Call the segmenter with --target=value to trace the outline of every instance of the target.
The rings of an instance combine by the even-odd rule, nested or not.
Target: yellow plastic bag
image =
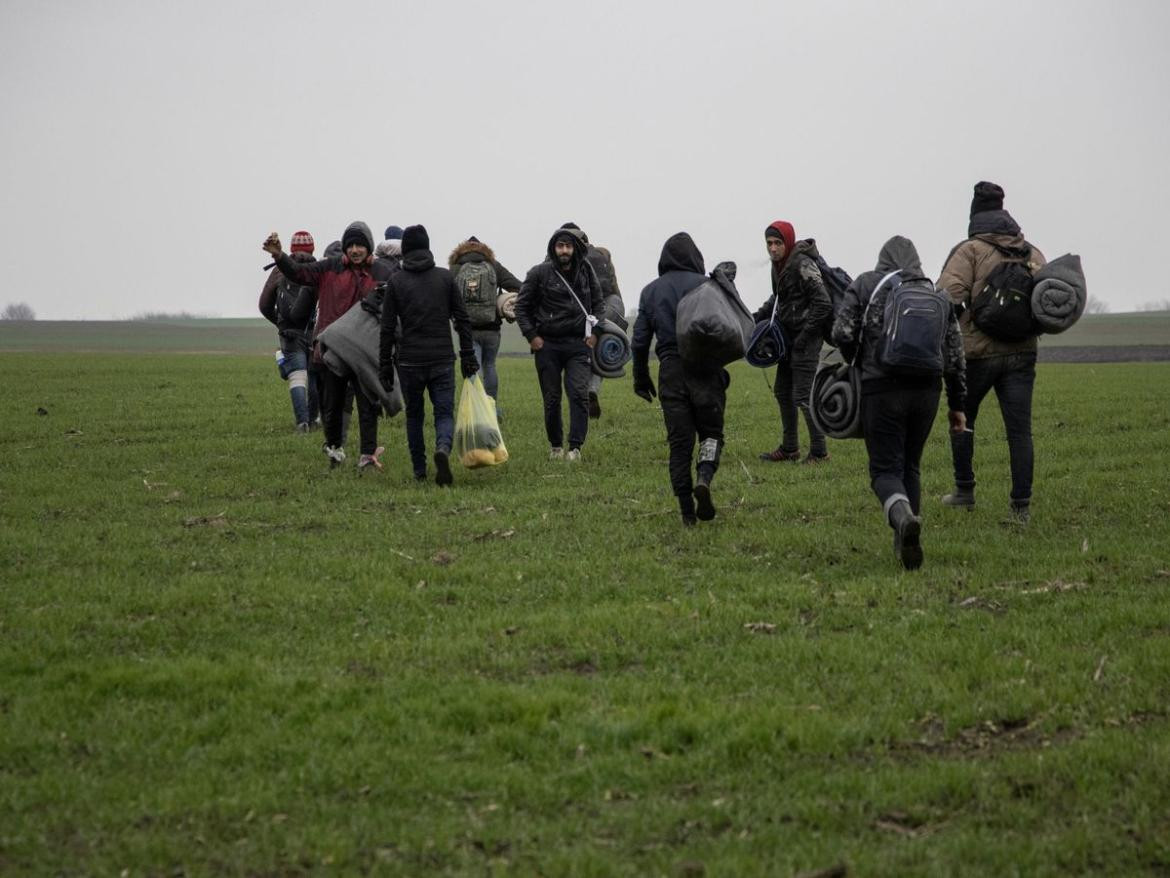
[[[476,375],[464,381],[457,411],[454,432],[454,453],[466,468],[498,465],[508,460],[508,455],[498,424],[495,403],[486,393],[480,375]]]

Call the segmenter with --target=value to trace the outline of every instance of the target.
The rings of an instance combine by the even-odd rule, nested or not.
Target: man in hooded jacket
[[[533,352],[542,394],[546,433],[550,446],[550,459],[579,461],[588,430],[588,396],[591,350],[597,342],[597,325],[604,315],[604,299],[595,275],[585,262],[586,246],[571,230],[557,229],[549,239],[546,260],[532,267],[523,282],[516,305],[517,323]],[[569,448],[565,453],[561,407],[561,381],[569,401]]]
[[[951,436],[955,490],[942,498],[945,506],[973,508],[976,482],[973,468],[975,425],[982,400],[994,388],[1003,419],[1008,444],[1012,485],[1009,510],[1013,520],[1023,525],[1029,521],[1033,476],[1033,444],[1031,430],[1031,413],[1038,339],[1033,335],[1020,341],[1004,341],[991,337],[975,325],[971,301],[983,288],[992,271],[1007,261],[1020,261],[1033,274],[1046,263],[1044,255],[1026,240],[1019,226],[1003,207],[1004,191],[999,185],[981,180],[974,188],[967,239],[957,245],[947,258],[937,285],[946,291],[961,314],[959,319],[967,365],[967,391],[965,413],[969,430]]]
[[[281,356],[279,368],[281,377],[287,381],[297,432],[307,433],[319,416],[318,374],[309,368],[310,349],[313,332],[316,297],[315,291],[310,287],[293,284],[278,270],[273,270],[268,275],[261,291],[258,306],[263,316],[277,327]],[[309,231],[299,230],[292,235],[290,248],[292,260],[299,262],[312,262],[315,243]]]
[[[771,317],[773,311],[789,342],[788,357],[777,365],[774,392],[781,413],[782,437],[777,449],[759,454],[762,461],[800,461],[798,411],[803,413],[810,438],[810,449],[804,463],[828,461],[826,437],[815,424],[810,409],[811,388],[819,362],[825,324],[832,312],[832,302],[818,267],[816,244],[811,239],[796,241],[793,224],[778,219],[765,229],[765,241],[771,265],[772,295],[754,315],[757,322]]]
[[[455,247],[448,259],[449,268],[458,281],[461,266],[489,263],[496,279],[496,290],[492,290],[492,298],[496,300],[499,290],[518,294],[521,286],[520,280],[496,260],[493,249],[473,235]],[[486,393],[495,401],[498,396],[498,374],[496,364],[501,341],[502,315],[497,304],[494,320],[488,322],[472,323],[473,346],[481,369]]]
[[[384,388],[392,390],[396,365],[402,385],[408,445],[415,479],[421,481],[426,479],[424,424],[424,393],[429,393],[434,411],[436,484],[450,486],[453,480],[449,464],[454,428],[454,353],[451,340],[452,323],[459,337],[461,370],[465,380],[479,371],[472,345],[471,325],[462,299],[449,270],[436,266],[425,226],[408,226],[402,237],[403,269],[392,277],[386,287],[381,316],[380,375]],[[401,338],[396,334],[401,320]]]
[[[316,289],[318,311],[312,354],[312,361],[320,366],[319,375],[322,386],[322,401],[325,442],[324,450],[334,468],[346,460],[343,445],[343,418],[347,389],[353,381],[352,376],[338,376],[323,366],[317,336],[334,321],[370,294],[378,283],[388,279],[387,268],[374,262],[374,244],[371,231],[364,222],[356,221],[346,227],[341,240],[342,254],[311,263],[297,263],[282,251],[277,233],[272,233],[262,247],[273,256],[278,269],[292,282]],[[380,455],[385,450],[377,445],[377,422],[379,407],[359,390],[355,390],[359,419],[361,453],[358,470],[381,469]]]
[[[911,240],[897,235],[883,245],[875,270],[860,274],[847,289],[831,333],[845,359],[861,366],[861,413],[872,487],[883,507],[883,512],[894,533],[894,553],[906,569],[916,569],[922,562],[920,507],[921,497],[920,460],[940,403],[939,376],[898,374],[884,367],[877,356],[885,327],[884,315],[886,298],[901,281],[925,280],[917,250]],[[964,403],[965,399],[964,358],[958,323],[951,311],[943,344],[943,375],[947,395],[949,423],[952,435],[965,429]]]
[[[631,346],[634,392],[649,403],[656,395],[660,398],[669,447],[669,473],[684,525],[714,518],[716,511],[711,499],[710,486],[718,466],[723,440],[723,421],[729,375],[722,367],[704,371],[687,370],[679,355],[676,330],[677,307],[681,299],[706,280],[703,257],[688,233],[680,232],[668,238],[662,249],[658,267],[659,278],[645,287],[641,293]],[[659,363],[659,381],[657,393],[650,375],[648,361],[652,337],[657,339],[655,350]],[[690,475],[696,437],[700,448],[695,482]]]

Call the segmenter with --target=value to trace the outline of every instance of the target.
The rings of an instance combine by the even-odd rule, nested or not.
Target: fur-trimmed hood
[[[482,257],[482,261],[495,262],[494,251],[487,245],[481,242],[469,240],[461,243],[452,251],[449,257],[449,266],[452,271],[457,265],[464,261],[464,257],[470,254],[477,254]],[[467,261],[481,261],[480,259],[466,260]]]

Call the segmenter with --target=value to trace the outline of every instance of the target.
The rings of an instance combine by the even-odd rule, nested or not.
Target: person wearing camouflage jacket
[[[1017,254],[1033,274],[1047,262],[1042,252],[1026,240],[1018,224],[1003,207],[1004,191],[998,184],[982,181],[975,185],[967,237],[950,252],[936,285],[946,291],[961,314],[959,321],[967,364],[967,394],[965,410],[969,431],[951,436],[956,490],[942,498],[944,505],[969,508],[975,504],[975,477],[973,469],[975,425],[982,400],[994,388],[1004,422],[1009,451],[1011,476],[1010,513],[1013,520],[1024,525],[1030,518],[1034,456],[1031,429],[1031,412],[1038,342],[1035,336],[1011,343],[992,338],[975,326],[970,305],[996,267]]]
[[[788,357],[778,365],[774,389],[781,416],[782,438],[776,449],[759,454],[762,461],[800,461],[797,409],[803,413],[810,437],[810,451],[804,462],[813,463],[828,460],[825,434],[819,430],[811,415],[810,396],[823,342],[823,328],[832,310],[832,303],[818,267],[816,244],[811,240],[796,241],[793,224],[777,220],[765,229],[765,241],[771,262],[772,295],[754,315],[757,322],[768,319],[774,313],[790,344]]]
[[[895,534],[895,553],[905,568],[915,569],[922,564],[919,517],[921,498],[920,461],[940,403],[939,376],[910,376],[891,373],[879,363],[878,354],[883,333],[886,298],[897,282],[924,278],[918,252],[910,239],[895,235],[883,245],[875,270],[860,274],[846,290],[831,333],[843,356],[861,370],[861,413],[872,487]],[[943,344],[944,364],[943,371],[952,433],[964,431],[965,363],[958,322],[952,310]]]

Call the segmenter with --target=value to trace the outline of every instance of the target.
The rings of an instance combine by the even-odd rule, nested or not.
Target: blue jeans
[[[1031,408],[1035,374],[1036,352],[1029,352],[966,360],[967,395],[965,411],[969,432],[952,436],[952,451],[956,486],[960,488],[975,488],[975,477],[973,467],[975,427],[981,401],[994,388],[1003,419],[1009,451],[1012,485],[1010,497],[1013,505],[1027,506],[1032,496],[1033,468],[1033,445],[1031,429]]]
[[[310,370],[308,352],[300,348],[290,349],[283,350],[284,361],[280,369],[281,377],[287,381],[296,372],[305,372],[306,385],[290,385],[289,391],[296,424],[309,424],[316,420],[318,413],[318,398],[317,376],[315,370]]]
[[[474,351],[479,364],[485,391],[493,400],[497,398],[498,388],[498,374],[496,366],[496,362],[501,342],[501,333],[497,330],[473,330],[472,337]]]
[[[397,370],[404,401],[407,441],[415,477],[426,475],[426,449],[424,435],[424,392],[429,392],[434,415],[436,451],[450,452],[454,433],[455,376],[453,363],[414,365],[398,363]]]

